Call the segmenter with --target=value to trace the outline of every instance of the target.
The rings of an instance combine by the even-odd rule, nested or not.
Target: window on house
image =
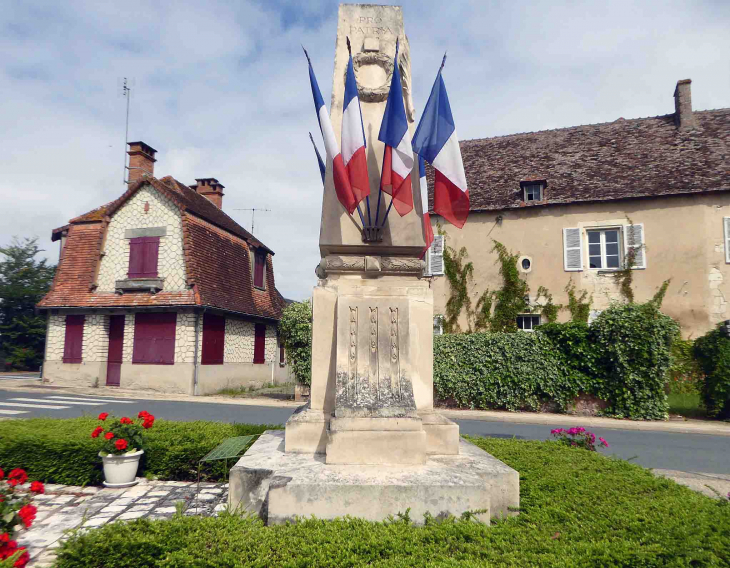
[[[63,359],[63,363],[82,363],[83,334],[85,319],[85,315],[67,315],[65,323],[65,337]]]
[[[132,362],[136,364],[174,364],[176,317],[176,312],[137,313],[135,317],[135,325]]]
[[[286,363],[285,356],[285,347],[283,343],[280,343],[279,348],[279,366],[284,367]]]
[[[529,184],[523,184],[524,192],[524,198],[525,202],[540,201],[542,200],[542,187],[543,187],[541,183],[533,183]]]
[[[265,363],[265,342],[266,328],[265,324],[255,324],[254,358],[253,359],[253,364],[261,364]]]
[[[265,288],[264,279],[266,261],[266,257],[265,253],[261,253],[257,252],[254,256],[254,286],[258,288]]]
[[[443,256],[445,241],[445,235],[434,235],[434,239],[425,256],[425,263],[424,276],[435,276],[444,274],[444,267]]]
[[[527,314],[523,315],[517,315],[517,326],[519,330],[531,332],[539,325],[541,320],[540,315]]]
[[[224,363],[225,324],[225,317],[217,315],[206,313],[203,318],[203,330],[201,360],[201,364],[206,365],[218,365]]]
[[[160,237],[139,237],[130,239],[130,250],[128,278],[157,278],[159,243]]]
[[[621,266],[620,243],[620,229],[616,228],[611,229],[591,230],[587,231],[588,242],[589,268],[600,269],[617,269]]]

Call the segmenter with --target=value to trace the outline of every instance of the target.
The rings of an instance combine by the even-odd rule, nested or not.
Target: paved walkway
[[[139,477],[139,484],[133,487],[121,489],[113,489],[97,487],[79,487],[47,484],[45,494],[35,496],[33,502],[38,508],[36,519],[29,530],[16,533],[18,544],[27,547],[31,557],[30,567],[52,567],[57,548],[66,537],[63,532],[78,527],[96,528],[117,520],[129,520],[144,517],[152,519],[167,519],[173,516],[179,507],[187,515],[215,516],[227,506],[228,484],[216,483],[201,483],[198,494],[196,482],[150,481]]]

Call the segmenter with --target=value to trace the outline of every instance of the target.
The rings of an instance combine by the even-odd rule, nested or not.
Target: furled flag
[[[380,190],[391,195],[396,210],[402,217],[413,209],[413,198],[411,186],[411,173],[414,161],[403,97],[400,73],[398,63],[398,42],[396,48],[393,72],[388,99],[379,134],[378,139],[385,143]]]
[[[347,172],[351,188],[354,195],[356,205],[366,197],[369,196],[370,190],[367,167],[366,144],[356,81],[351,53],[350,54],[346,74],[341,136],[342,156]],[[348,37],[347,42],[349,51],[350,45]]]
[[[434,195],[434,211],[459,228],[465,224],[469,210],[469,197],[461,153],[446,90],[441,71],[443,67],[443,61],[436,79],[413,140],[413,150],[433,165],[435,172]]]
[[[433,229],[430,222],[430,217],[428,203],[428,188],[425,167],[425,160],[420,156],[418,157],[419,165],[420,188],[421,194],[424,229],[424,237],[426,245],[421,257],[422,258],[430,247],[434,239]]]
[[[320,171],[323,184],[324,184],[325,180],[326,167],[323,161],[316,145],[313,139],[311,132],[310,131],[309,136],[311,141],[317,158],[318,164]]]
[[[324,141],[326,154],[332,161],[334,186],[338,199],[349,214],[353,213],[358,203],[352,190],[343,158],[338,146],[328,113],[326,108],[307,52],[304,50],[309,66],[309,73],[315,108]]]

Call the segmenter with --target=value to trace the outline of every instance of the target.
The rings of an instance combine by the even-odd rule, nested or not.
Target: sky
[[[274,267],[277,286],[285,297],[298,300],[308,298],[316,281],[322,186],[308,131],[323,151],[301,44],[308,49],[327,105],[330,99],[338,3],[327,1],[103,1],[48,2],[8,0],[0,14],[0,124],[0,247],[15,237],[36,237],[52,264],[58,260],[58,243],[50,243],[51,229],[122,194],[126,100],[119,93],[120,78],[133,78],[128,140],[141,140],[158,150],[155,176],[171,175],[189,185],[197,178],[215,177],[226,186],[222,209],[250,231],[252,207],[271,209],[256,214],[255,235],[275,252]],[[673,113],[675,81],[691,77],[693,109],[730,108],[730,1],[710,1],[464,1],[418,0],[403,2],[404,22],[411,49],[414,101],[418,113],[423,108],[445,49],[449,52],[444,77],[460,139],[471,139]]]

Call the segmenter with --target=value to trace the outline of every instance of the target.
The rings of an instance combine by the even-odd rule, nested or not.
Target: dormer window
[[[266,253],[262,251],[256,251],[254,254],[253,281],[254,287],[261,289],[265,289],[265,275],[266,257]]]
[[[523,191],[523,201],[526,203],[539,202],[544,200],[544,189],[547,185],[545,181],[540,181],[533,180],[529,181],[525,181],[519,182]]]

